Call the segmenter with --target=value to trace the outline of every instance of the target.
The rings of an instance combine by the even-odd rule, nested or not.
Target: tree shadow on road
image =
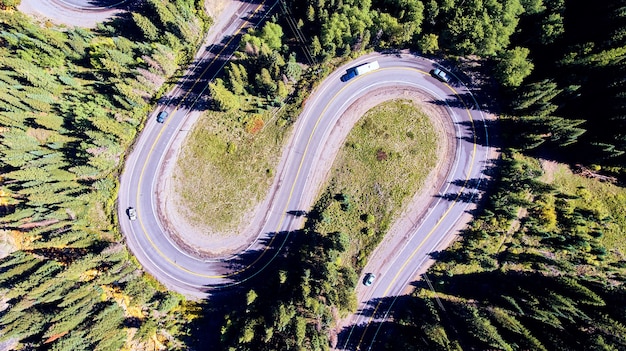
[[[91,11],[96,11],[101,10],[97,8],[118,9],[122,9],[126,10],[132,7],[133,1],[129,0],[88,0],[87,2],[88,6],[86,7],[91,7],[95,8]]]
[[[366,310],[357,312],[358,316],[365,317],[360,319],[359,323],[343,327],[332,341],[337,350],[389,350],[386,340],[389,337],[398,332],[398,324],[387,321],[397,313],[398,309],[405,308],[407,299],[411,298],[405,294],[400,296],[391,296],[383,298],[379,298],[368,301]]]
[[[490,159],[486,161],[480,178],[457,179],[449,183],[453,190],[446,193],[441,193],[434,196],[452,202],[457,202],[470,203],[476,205],[466,211],[470,214],[474,215],[481,213],[485,205],[485,201],[488,197],[489,192],[493,189],[495,180],[498,175],[498,159]]]
[[[221,350],[224,327],[234,315],[244,315],[249,307],[247,294],[251,291],[258,291],[260,295],[265,291],[272,290],[278,285],[276,272],[281,267],[287,266],[288,254],[290,250],[290,243],[298,232],[278,232],[261,241],[265,249],[257,250],[248,250],[223,263],[225,271],[236,271],[222,286],[211,286],[206,288],[209,296],[206,300],[201,302],[202,311],[201,318],[192,324],[193,329],[188,340],[196,349],[201,350],[207,349],[207,345],[211,345],[212,350]]]

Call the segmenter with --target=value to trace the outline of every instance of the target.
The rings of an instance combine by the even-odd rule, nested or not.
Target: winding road
[[[431,260],[430,253],[445,248],[470,218],[468,211],[473,208],[480,195],[479,189],[484,177],[484,171],[493,156],[490,149],[486,118],[470,91],[455,77],[450,84],[442,83],[432,78],[428,72],[437,66],[426,60],[407,55],[377,57],[382,66],[380,70],[361,78],[360,88],[337,92],[348,98],[365,89],[371,89],[380,84],[392,86],[400,91],[409,88],[415,88],[430,96],[433,103],[440,104],[445,107],[456,141],[454,159],[437,193],[433,194],[426,207],[419,215],[407,214],[413,225],[407,226],[407,230],[399,234],[404,242],[392,246],[384,240],[373,254],[373,258],[363,271],[376,274],[376,280],[371,287],[357,286],[358,311],[343,321],[344,329],[340,331],[336,350],[373,350],[377,336],[399,297],[411,292],[411,283],[417,279],[418,274],[425,272]]]
[[[379,246],[365,271],[373,273],[378,277],[372,286],[358,285],[358,311],[342,321],[343,329],[339,333],[336,349],[355,350],[373,349],[377,337],[397,298],[410,291],[411,283],[426,266],[432,252],[446,246],[469,219],[468,210],[474,206],[473,200],[479,195],[478,189],[490,156],[489,140],[484,115],[470,91],[455,77],[450,85],[433,78],[429,72],[437,65],[431,61],[408,54],[372,54],[353,61],[330,74],[312,93],[296,123],[291,138],[284,149],[274,182],[262,212],[250,216],[264,218],[257,230],[258,236],[241,253],[226,257],[206,259],[177,245],[161,220],[168,213],[160,213],[157,194],[158,183],[167,180],[163,175],[164,165],[180,145],[181,134],[192,126],[199,114],[193,111],[193,102],[164,107],[171,113],[164,124],[155,121],[156,110],[147,123],[127,161],[121,180],[118,203],[120,224],[128,245],[144,268],[169,288],[190,297],[206,298],[212,291],[241,283],[271,267],[271,263],[292,234],[302,228],[303,218],[289,214],[310,209],[331,167],[337,148],[328,145],[341,145],[351,127],[343,125],[344,134],[334,132],[338,124],[347,124],[341,117],[355,104],[367,104],[368,97],[380,91],[396,91],[398,97],[405,97],[413,91],[430,97],[429,103],[441,106],[448,121],[447,125],[454,141],[454,153],[445,177],[438,180],[438,191],[430,196],[425,208],[404,214],[411,223],[404,232],[395,234],[402,239],[392,244],[386,239]],[[340,79],[347,68],[374,60],[378,61],[381,68],[343,83]],[[192,71],[183,78],[189,86],[192,77],[198,81],[211,79],[226,62],[213,60],[201,73]],[[188,94],[178,86],[171,94],[172,100],[185,101]],[[138,220],[130,221],[124,211],[131,206],[137,210]],[[234,21],[224,32],[238,33],[244,25]],[[255,8],[249,7],[242,11],[249,18],[260,9],[260,5]]]
[[[457,144],[455,158],[440,193],[449,196],[433,197],[425,218],[415,218],[416,225],[407,236],[406,244],[386,266],[372,269],[379,277],[366,296],[367,302],[378,297],[400,294],[414,277],[414,273],[437,244],[447,236],[472,203],[460,200],[477,193],[469,185],[478,186],[474,180],[482,178],[482,172],[488,156],[488,148],[475,142],[484,131],[476,130],[476,121],[482,121],[483,115],[474,101],[463,101],[462,97],[472,96],[461,86],[455,87],[435,81],[428,73],[433,66],[432,62],[409,55],[372,55],[350,63],[351,66],[376,59],[380,64],[380,69],[344,83],[339,80],[344,70],[338,70],[325,79],[309,99],[296,124],[292,138],[286,148],[276,180],[276,192],[269,195],[271,199],[263,227],[258,228],[258,237],[244,253],[217,259],[203,259],[178,247],[165,230],[159,218],[155,194],[163,161],[172,141],[183,126],[189,111],[180,108],[172,112],[164,124],[158,124],[152,117],[148,122],[127,162],[121,181],[119,197],[119,213],[122,230],[132,251],[147,270],[168,287],[189,296],[204,297],[212,288],[229,286],[247,280],[269,265],[276,251],[265,249],[269,246],[278,247],[287,239],[288,233],[301,229],[302,219],[289,214],[290,211],[307,211],[315,199],[308,195],[307,189],[319,189],[321,181],[331,165],[323,150],[331,131],[342,115],[355,101],[377,89],[392,88],[402,92],[404,88],[419,89],[431,96],[434,103],[443,103],[454,125]],[[136,208],[138,217],[137,221],[129,221],[125,211],[130,206]]]
[[[316,89],[307,101],[284,151],[266,206],[258,215],[264,218],[256,239],[241,253],[226,257],[208,259],[187,251],[177,245],[161,220],[168,213],[160,213],[157,198],[158,182],[164,181],[163,168],[169,154],[177,154],[171,148],[181,146],[174,142],[198,117],[199,113],[193,111],[193,103],[164,106],[171,113],[164,123],[157,123],[154,117],[161,109],[151,116],[127,159],[121,179],[118,203],[120,224],[128,245],[143,267],[167,287],[190,297],[206,298],[213,290],[239,284],[271,266],[271,262],[292,233],[302,228],[303,218],[292,215],[293,211],[309,211],[334,159],[326,145],[341,143],[346,134],[331,133],[346,111],[355,103],[361,103],[378,91],[395,90],[400,98],[408,92],[417,90],[431,98],[430,103],[442,106],[447,113],[455,142],[455,152],[445,179],[440,180],[439,195],[430,197],[426,210],[406,214],[413,224],[402,236],[402,244],[392,250],[383,251],[389,256],[374,261],[383,263],[375,267],[366,267],[366,271],[375,273],[378,277],[371,287],[358,287],[359,310],[343,324],[349,326],[342,333],[337,349],[367,349],[371,347],[379,330],[376,323],[385,320],[392,306],[382,304],[383,298],[403,295],[432,252],[451,239],[468,218],[467,211],[472,205],[489,158],[488,133],[483,122],[485,117],[468,89],[455,78],[450,85],[435,80],[429,73],[436,66],[433,62],[408,54],[372,54],[353,61],[329,75]],[[340,79],[346,68],[374,60],[379,62],[381,68],[343,83]],[[220,70],[225,60],[213,60],[201,73],[191,69],[183,80],[189,85],[192,76],[196,82],[209,79]],[[172,100],[185,101],[188,94],[178,86],[171,94]],[[251,18],[263,5],[248,4],[245,17]],[[245,24],[234,21],[226,31],[237,34]],[[126,211],[129,206],[137,210],[137,221],[129,220]]]
[[[368,350],[372,348],[382,325],[397,298],[410,290],[410,284],[419,272],[424,270],[430,253],[446,245],[468,220],[467,211],[471,207],[490,157],[489,139],[484,116],[470,91],[456,77],[451,84],[441,83],[428,74],[436,65],[432,62],[409,54],[372,54],[353,61],[328,76],[312,94],[297,121],[291,138],[284,151],[264,212],[256,214],[264,219],[255,240],[241,253],[226,257],[206,259],[180,248],[160,220],[168,213],[160,213],[157,201],[157,183],[166,180],[163,175],[167,155],[175,154],[183,131],[192,126],[201,114],[193,108],[205,92],[207,81],[213,79],[227,61],[237,44],[238,35],[244,28],[255,26],[263,18],[256,16],[276,5],[276,1],[265,0],[258,3],[231,1],[229,19],[221,18],[208,36],[208,46],[202,48],[195,63],[168,96],[168,102],[177,101],[155,111],[146,124],[126,162],[120,183],[118,210],[121,229],[131,250],[145,269],[166,286],[187,296],[197,298],[207,297],[213,290],[239,284],[271,266],[271,262],[292,233],[302,228],[303,218],[289,214],[309,210],[328,173],[337,150],[329,145],[341,145],[348,133],[333,133],[345,112],[355,104],[367,104],[367,97],[380,91],[395,90],[399,98],[416,91],[431,97],[430,103],[444,106],[455,141],[455,152],[445,179],[438,179],[439,191],[428,200],[426,208],[403,214],[413,224],[399,234],[402,239],[400,244],[384,240],[374,254],[375,258],[365,269],[378,277],[372,286],[357,288],[359,302],[358,311],[344,320],[337,349]],[[83,0],[22,0],[20,10],[75,25],[90,26],[118,12],[114,8],[125,1],[101,1],[94,7],[94,2]],[[380,69],[355,78],[345,83],[340,80],[346,69],[373,60],[379,61]],[[166,109],[171,113],[163,124],[155,122],[156,113]],[[130,206],[137,210],[137,220],[130,221],[126,212]],[[76,14],[85,11],[92,13],[83,22],[77,23]],[[221,34],[226,37],[220,46]]]
[[[44,18],[55,23],[71,26],[76,26],[89,28],[93,28],[99,23],[112,18],[122,12],[122,8],[132,0],[21,0],[17,7],[20,11],[31,15],[38,18]]]

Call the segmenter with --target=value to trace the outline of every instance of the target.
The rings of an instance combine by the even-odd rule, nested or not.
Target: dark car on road
[[[434,77],[443,82],[448,83],[450,82],[451,78],[449,74],[441,69],[437,68],[433,70],[432,69],[431,73]]]
[[[355,70],[354,69],[350,69],[346,71],[348,72],[339,78],[342,82],[346,82],[353,78],[357,76],[357,74]]]
[[[168,115],[168,112],[164,111],[161,111],[157,116],[157,122],[162,123],[164,122]]]
[[[371,286],[373,283],[376,277],[375,274],[371,273],[367,273],[369,274],[366,274],[364,280],[363,279],[363,284],[366,286]]]

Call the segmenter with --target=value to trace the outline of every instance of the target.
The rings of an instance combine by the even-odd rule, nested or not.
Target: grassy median
[[[352,249],[346,253],[355,258],[357,267],[363,264],[365,258],[385,234],[394,218],[400,213],[406,203],[423,185],[429,172],[434,168],[437,162],[437,135],[433,126],[428,118],[415,103],[405,100],[393,100],[377,106],[366,113],[349,134],[344,147],[340,151],[334,163],[329,184],[324,194],[333,198],[323,210],[321,224],[315,229],[322,233],[341,232],[349,236]]]
[[[333,219],[326,222],[324,230],[342,231],[354,238],[359,238],[357,247],[374,245],[379,234],[387,230],[391,221],[411,195],[417,191],[436,162],[437,136],[429,120],[414,103],[406,100],[394,100],[380,105],[371,110],[361,119],[350,133],[334,164],[328,191],[346,196],[345,205],[337,204],[337,208],[331,207],[328,212]],[[194,128],[190,137],[184,146],[175,171],[174,179],[178,195],[187,208],[183,211],[192,224],[209,227],[216,232],[227,234],[236,230],[246,217],[265,196],[273,180],[274,170],[280,158],[286,128],[273,123],[270,115],[248,115],[241,113],[209,112]]]
[[[237,229],[256,204],[263,199],[273,180],[274,168],[280,158],[285,129],[284,123],[274,124],[271,113],[259,114],[249,114],[239,111],[230,113],[210,111],[198,121],[183,148],[174,173],[174,181],[179,198],[187,208],[180,212],[187,214],[190,223],[210,228],[214,231],[226,234]]]

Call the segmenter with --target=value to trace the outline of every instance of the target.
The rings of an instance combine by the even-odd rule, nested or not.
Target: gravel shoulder
[[[404,233],[414,225],[412,218],[419,218],[421,214],[427,210],[425,206],[441,185],[453,159],[455,145],[454,128],[443,107],[427,102],[433,99],[418,89],[404,88],[386,88],[373,91],[360,98],[350,107],[333,128],[321,158],[322,165],[316,168],[326,170],[309,175],[311,184],[318,184],[318,188],[309,188],[303,196],[302,201],[312,205],[327,182],[335,157],[353,126],[369,109],[386,101],[399,98],[411,100],[417,104],[431,120],[441,141],[437,151],[439,163],[431,172],[420,192],[414,196],[402,214],[398,214],[398,218],[404,218],[395,222],[385,241],[385,248],[392,250],[402,244],[403,235],[398,233]],[[185,220],[184,206],[179,206],[183,201],[171,182],[164,183],[159,190],[161,213],[167,213],[166,225],[169,232],[175,234],[171,237],[179,245],[200,257],[208,258],[229,256],[236,253],[248,246],[256,239],[259,230],[263,225],[269,212],[263,210],[271,207],[273,197],[281,183],[278,175],[282,174],[285,163],[284,156],[275,172],[277,175],[264,200],[254,205],[251,218],[235,233],[220,233],[205,227],[194,225]],[[176,157],[168,157],[164,172],[170,172],[175,165]],[[386,257],[387,251],[382,251],[378,257]],[[164,174],[162,179],[172,179],[168,175]],[[290,144],[288,140],[283,148],[288,148]]]
[[[164,180],[158,183],[157,193],[159,206],[158,211],[160,219],[171,239],[186,252],[202,258],[224,257],[240,251],[256,238],[257,232],[250,233],[250,227],[241,227],[234,233],[223,233],[215,232],[211,228],[192,224],[187,218],[184,202],[173,182],[173,172],[176,168],[176,163],[184,144],[191,133],[179,133],[169,150],[177,150],[168,152],[163,163],[160,177]],[[213,43],[217,42],[224,30],[230,23],[232,18],[237,15],[243,2],[230,0],[206,0],[205,5],[208,13],[215,21],[205,39],[205,45],[197,52],[199,56]],[[202,117],[200,112],[192,111],[182,129],[188,131],[192,130],[198,119]],[[257,204],[249,213],[260,214],[261,204]]]
[[[428,211],[427,205],[440,187],[453,159],[456,140],[454,136],[454,127],[442,107],[426,102],[432,100],[418,89],[383,89],[371,92],[352,105],[333,129],[326,145],[321,160],[325,167],[319,167],[327,171],[314,173],[312,184],[319,184],[318,188],[308,189],[303,199],[305,203],[313,204],[321,189],[325,186],[336,155],[352,127],[367,110],[385,101],[398,98],[409,99],[419,104],[431,120],[441,138],[441,142],[437,151],[439,162],[431,172],[426,182],[420,191],[416,193],[395,222],[385,238],[384,242],[375,251],[369,261],[368,266],[382,265],[387,257],[401,246],[408,231],[417,224],[412,220],[420,217]],[[250,220],[235,233],[225,233],[213,232],[208,228],[197,227],[186,221],[181,202],[170,181],[159,183],[159,211],[167,229],[177,228],[173,239],[183,247],[190,249],[204,247],[202,252],[195,250],[197,255],[204,257],[224,256],[238,252],[254,241],[257,235],[256,229],[262,227],[268,213],[262,210],[270,207],[273,197],[280,184],[280,178],[276,176],[273,184],[268,190],[268,194],[262,202],[251,205],[254,209]],[[97,11],[68,7],[55,0],[22,0],[17,9],[41,21],[62,25],[92,28],[120,13],[120,9],[102,9]],[[205,40],[207,44],[217,40],[232,17],[236,15],[242,3],[238,1],[228,0],[206,0],[205,5],[208,14],[216,20]],[[163,179],[171,180],[171,171],[175,164],[178,154],[172,154],[167,156],[163,171]],[[285,158],[282,158],[274,174],[281,174],[285,163]],[[186,135],[182,135],[173,142],[179,145],[185,142]],[[190,117],[187,127],[192,127],[199,115]],[[362,289],[357,289],[358,301],[362,300]],[[441,243],[441,247],[447,246],[453,237],[445,243]],[[174,145],[171,149],[180,150],[181,148]],[[289,148],[289,142],[285,142],[285,149]]]
[[[411,218],[418,217],[425,210],[424,205],[439,185],[435,180],[447,171],[453,146],[453,140],[446,131],[454,127],[446,124],[448,120],[440,107],[425,102],[429,98],[417,90],[405,89],[401,90],[387,89],[369,93],[351,106],[332,131],[322,159],[327,165],[325,173],[315,172],[313,183],[318,184],[320,188],[308,190],[304,198],[305,202],[312,204],[328,177],[335,157],[351,128],[366,111],[382,102],[396,98],[410,99],[420,104],[435,126],[444,141],[439,149],[439,163],[420,193],[416,194],[407,207],[400,220],[395,223],[386,239],[393,238],[395,232],[404,232],[404,228],[413,225]],[[174,234],[172,239],[185,248],[203,257],[224,256],[238,252],[255,240],[257,233],[255,229],[263,226],[265,219],[262,209],[268,207],[280,183],[277,176],[264,201],[253,205],[252,218],[234,233],[222,233],[213,231],[209,228],[193,225],[185,220],[184,206],[179,206],[182,202],[171,181],[163,182],[158,191],[161,201],[160,212],[165,225]],[[37,19],[63,25],[91,28],[121,12],[119,9],[101,9],[96,11],[67,6],[60,2],[52,0],[22,0],[18,8],[22,12],[30,15]],[[214,42],[230,18],[235,15],[240,5],[238,1],[226,0],[206,0],[205,5],[208,14],[217,20],[206,38],[207,43]],[[164,179],[172,180],[171,173],[178,155],[169,155],[164,165]],[[281,161],[275,174],[281,174],[285,161]],[[395,248],[395,244],[389,240],[385,240],[385,247]],[[184,136],[176,139],[175,144],[182,144],[185,140]],[[189,127],[196,121],[192,117]],[[199,252],[198,248],[203,246],[204,250]]]

